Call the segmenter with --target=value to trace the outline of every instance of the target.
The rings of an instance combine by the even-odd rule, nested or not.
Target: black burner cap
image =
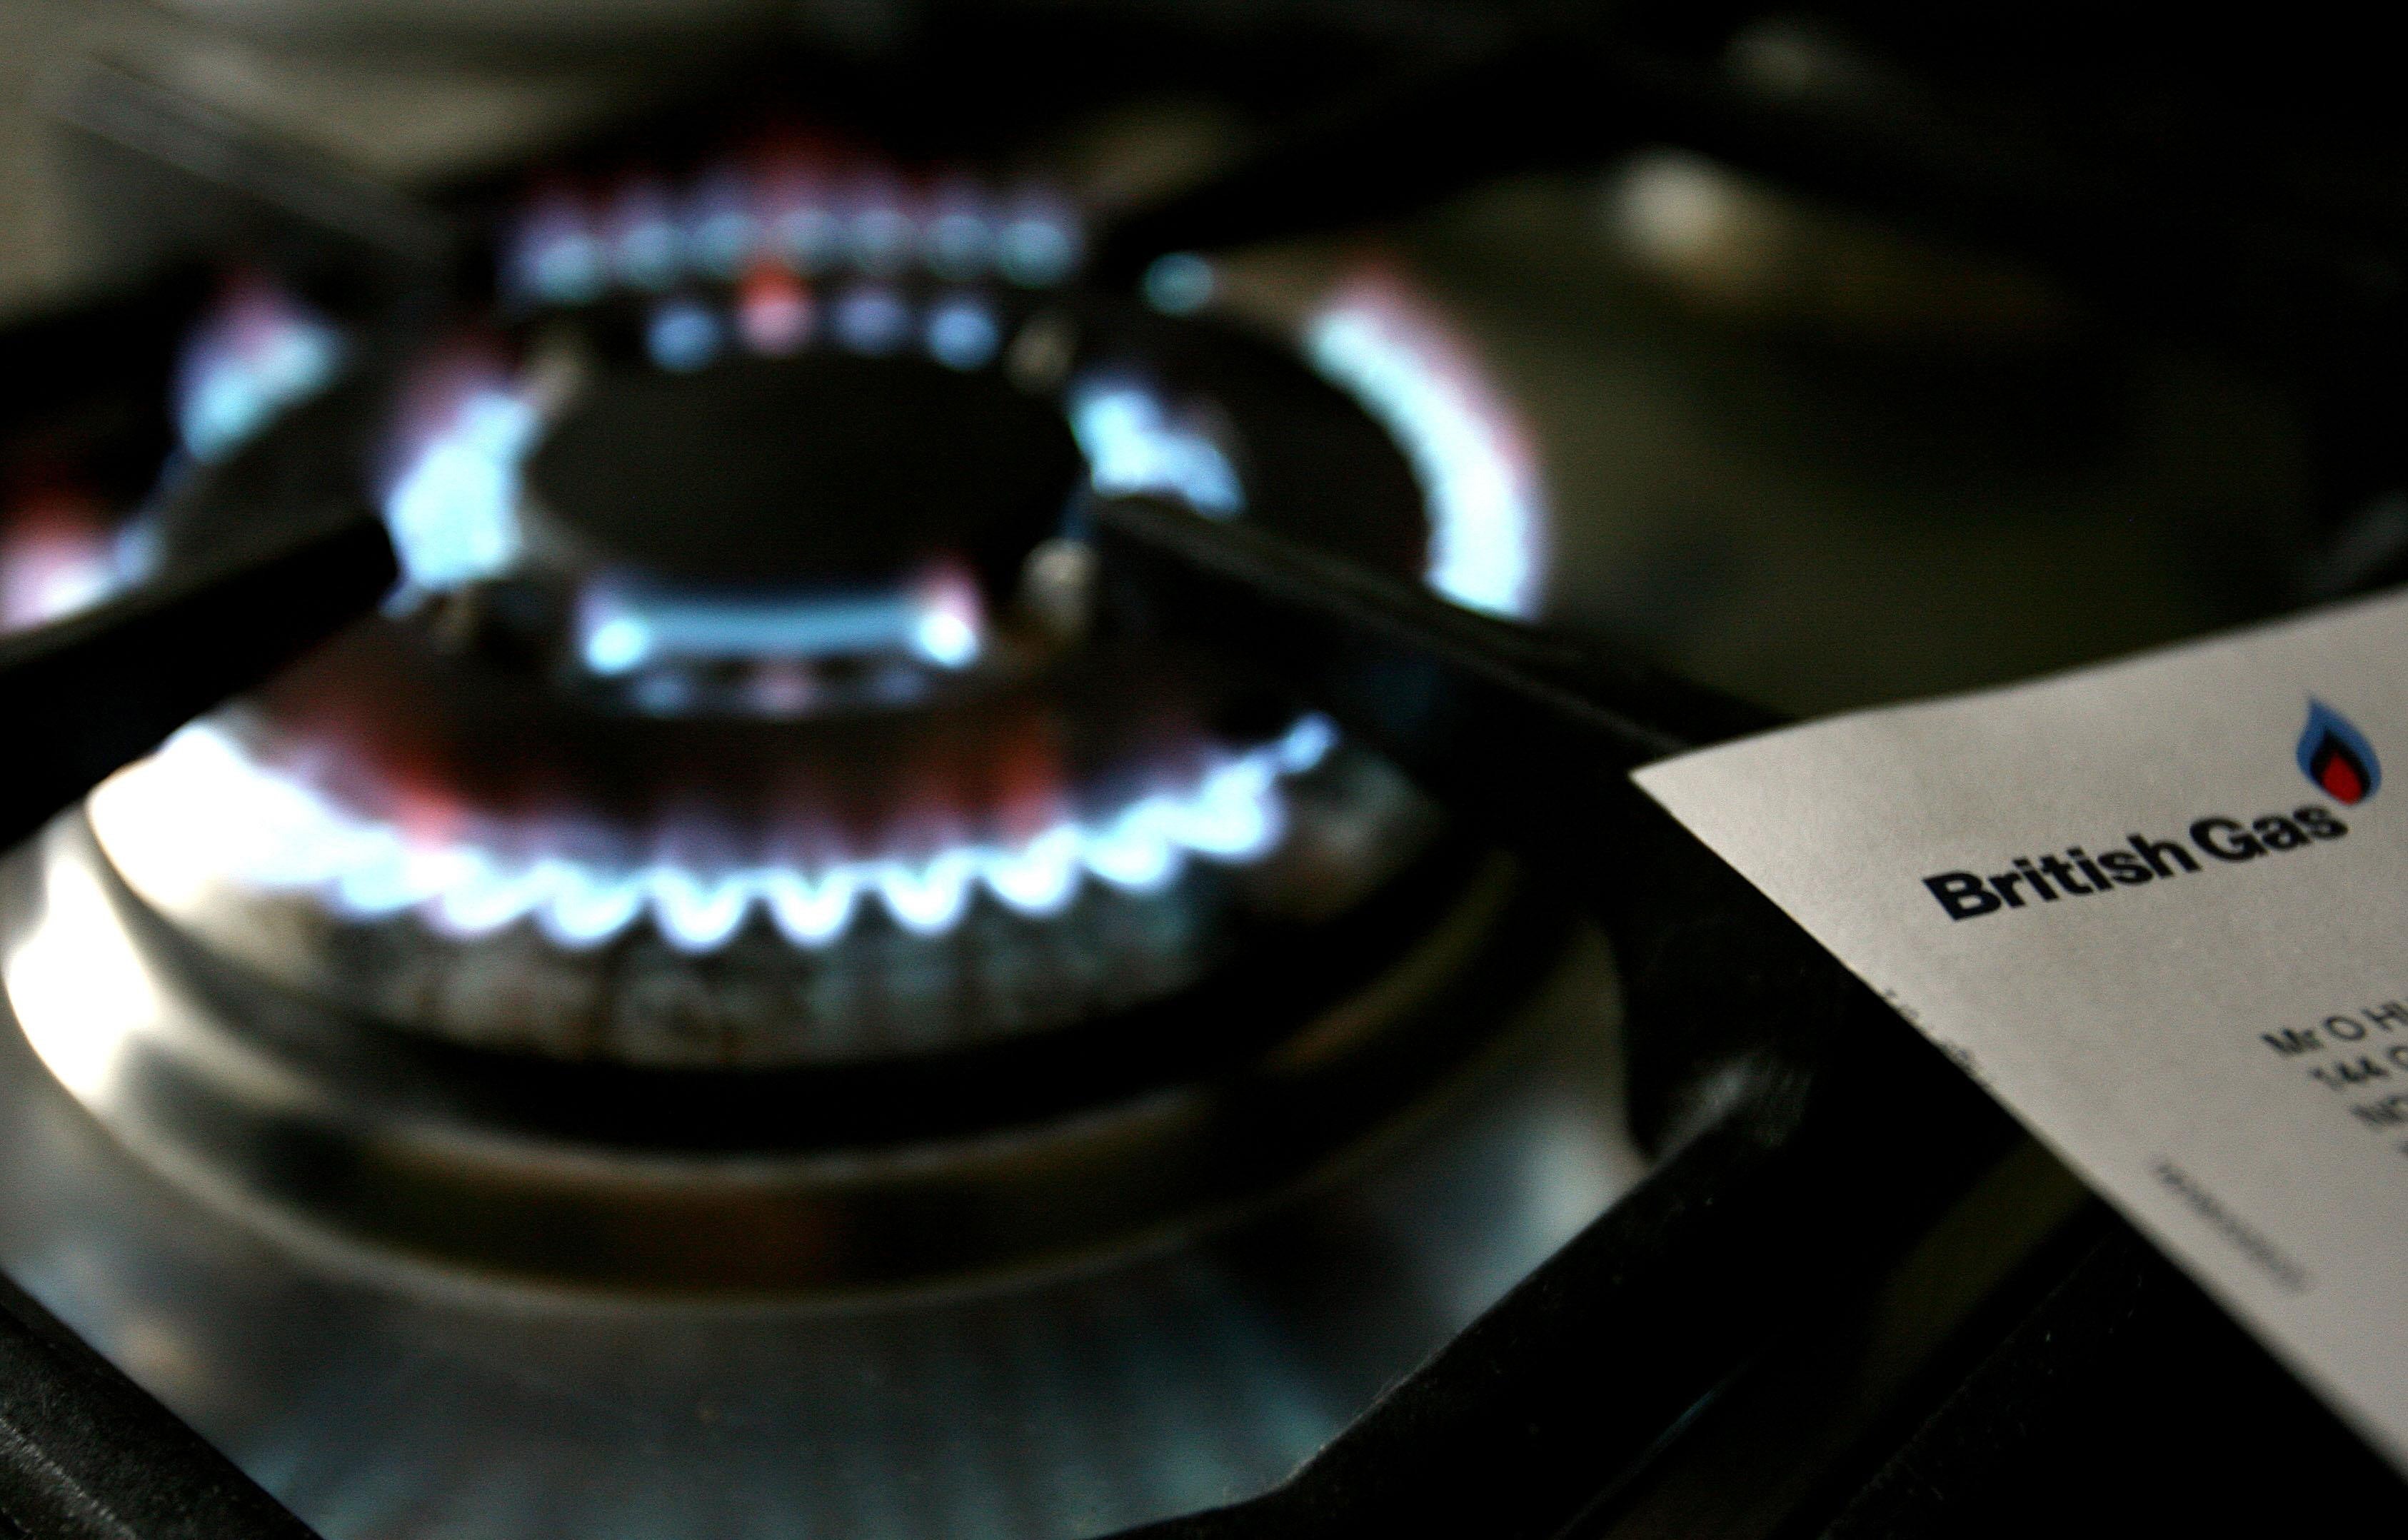
[[[836,585],[886,581],[940,553],[967,554],[993,582],[1005,582],[1027,550],[1054,532],[1081,471],[1080,455],[1057,404],[1021,392],[996,372],[958,373],[924,360],[814,352],[791,360],[736,359],[684,377],[629,368],[597,378],[534,454],[527,472],[543,504],[615,560],[671,580],[764,586]]]

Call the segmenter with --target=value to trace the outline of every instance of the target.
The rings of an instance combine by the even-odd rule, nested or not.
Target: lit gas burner
[[[218,461],[250,439],[280,411],[325,389],[344,361],[345,341],[330,322],[262,273],[238,269],[222,281],[215,304],[190,328],[174,361],[171,444],[145,501],[131,516],[74,475],[39,474],[0,499],[0,632],[18,630],[71,614],[113,594],[150,568],[155,509],[200,466]]]
[[[769,1247],[744,1263],[532,1255],[469,1214],[592,1210],[558,1160],[691,1160],[678,1224],[822,1227],[904,1178],[829,1166],[830,1149],[893,1146],[982,1192],[1003,1177],[958,1140],[1034,1139],[1064,1169],[1162,1168],[1158,1096],[1202,1077],[1261,1109],[1340,1070],[1401,1085],[1451,1053],[1397,975],[1515,950],[1512,896],[1386,767],[1203,660],[1089,632],[1087,506],[1099,495],[1160,495],[1213,519],[1257,519],[1496,613],[1530,613],[1544,571],[1543,510],[1518,433],[1445,332],[1398,280],[1370,272],[1335,291],[1292,351],[1211,315],[1208,268],[1152,309],[1076,288],[1079,224],[1061,198],[779,148],[686,178],[536,191],[501,243],[497,313],[388,360],[257,283],[239,286],[196,333],[178,398],[190,470],[142,528],[163,562],[363,482],[381,500],[406,574],[384,614],[253,699],[190,728],[93,798],[89,825],[124,892],[108,898],[182,1024],[220,1046],[137,1075],[101,1074],[24,1007],[28,1034],[79,1091],[208,1105],[248,1141],[288,1134],[294,1105],[257,1102],[262,1054],[335,1111],[318,1136],[387,1170],[375,1214],[294,1190],[290,1168],[234,1160],[222,1136],[179,1160],[243,1191],[477,1263],[711,1286],[862,1278],[997,1260],[984,1245]],[[1377,1097],[1324,1126],[1064,1224],[1019,1226],[1011,1251],[1063,1246],[1274,1176],[1376,1112]],[[1330,1008],[1371,1022],[1304,1078],[1254,1077]],[[136,1141],[187,1143],[194,1117],[104,1105]],[[136,1024],[124,1051],[144,1063],[155,1032]],[[348,349],[367,362],[328,389]]]
[[[104,509],[89,495],[64,490],[45,489],[21,496],[0,518],[0,632],[25,629],[85,608],[110,592],[117,583],[118,559]]]

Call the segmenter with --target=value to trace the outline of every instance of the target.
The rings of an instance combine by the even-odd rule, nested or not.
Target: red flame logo
[[[2347,719],[2322,702],[2311,699],[2308,720],[2297,745],[2297,760],[2302,772],[2312,783],[2344,805],[2356,805],[2373,793],[2380,783],[2380,763],[2371,744]]]

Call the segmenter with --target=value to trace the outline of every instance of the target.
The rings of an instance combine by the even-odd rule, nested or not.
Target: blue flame
[[[390,489],[382,507],[409,589],[439,592],[507,570],[520,556],[522,535],[517,515],[522,466],[540,430],[540,415],[526,398],[496,384],[469,389],[448,411],[448,421],[420,447]]]
[[[684,257],[691,243],[679,225],[666,187],[656,181],[642,179],[624,185],[609,214],[610,234],[607,247],[612,272],[619,283],[637,290],[658,292],[671,287],[681,276]]]
[[[1004,200],[967,180],[946,183],[924,200],[910,197],[891,171],[868,166],[839,192],[822,164],[791,160],[761,164],[724,163],[706,167],[680,189],[646,177],[623,182],[600,210],[564,186],[541,190],[522,207],[503,246],[502,292],[515,302],[567,307],[588,304],[616,286],[659,294],[684,281],[734,282],[756,258],[810,276],[841,266],[869,278],[894,278],[914,261],[938,279],[959,284],[996,274],[1025,288],[1054,287],[1074,276],[1083,258],[1084,235],[1068,201],[1042,188],[1022,188]]]
[[[1280,782],[1321,764],[1336,740],[1326,720],[1308,715],[1274,742],[1224,756],[1185,785],[1146,793],[1095,820],[1060,821],[1018,843],[954,842],[917,856],[807,863],[660,860],[624,866],[556,854],[517,860],[499,852],[511,840],[415,839],[393,822],[348,809],[294,775],[260,763],[224,728],[207,720],[184,728],[150,759],[117,775],[94,795],[91,811],[106,840],[144,853],[145,865],[169,881],[236,878],[265,890],[312,893],[343,917],[365,920],[413,912],[443,934],[476,938],[529,920],[562,947],[590,948],[624,933],[646,915],[672,945],[697,953],[722,947],[758,914],[796,945],[823,947],[839,938],[872,900],[911,933],[936,935],[956,925],[981,892],[1025,917],[1057,914],[1090,878],[1126,891],[1154,891],[1178,877],[1191,859],[1240,863],[1267,853],[1283,834],[1286,808]]]
[[[1310,321],[1304,337],[1309,359],[1320,372],[1360,402],[1401,447],[1426,496],[1432,534],[1427,581],[1432,588],[1464,606],[1513,619],[1534,616],[1541,601],[1545,511],[1539,478],[1517,425],[1456,343],[1391,282],[1364,278],[1345,287]]]
[[[925,344],[931,356],[946,366],[965,372],[979,369],[991,363],[1000,344],[999,328],[990,307],[973,294],[960,293],[944,297],[931,307],[924,328]]]
[[[868,356],[885,356],[901,349],[911,331],[911,314],[906,300],[895,290],[885,285],[858,285],[838,295],[832,306],[832,328],[838,340],[848,349]]]
[[[749,594],[712,591],[690,591],[626,579],[599,581],[590,586],[580,600],[576,624],[578,652],[588,670],[604,677],[626,675],[657,664],[819,660],[885,653],[911,657],[949,669],[974,663],[983,649],[983,620],[974,583],[960,574],[939,568],[898,589],[837,592]]]
[[[702,274],[722,280],[733,279],[742,270],[759,240],[760,223],[746,180],[731,168],[720,167],[705,173],[693,189],[683,224],[688,266]]]
[[[261,279],[237,280],[227,296],[190,335],[179,361],[175,393],[175,415],[181,442],[188,454],[204,463],[220,460],[251,437],[276,415],[330,384],[344,358],[343,339],[332,326],[280,288]]]
[[[1077,272],[1084,257],[1081,231],[1066,202],[1054,194],[1033,189],[1021,192],[1005,217],[996,237],[996,266],[1005,279],[1026,288],[1051,287],[1066,281]]]
[[[842,224],[830,206],[815,187],[796,190],[794,195],[781,201],[768,217],[772,250],[781,260],[803,274],[819,274],[833,265],[841,245]]]
[[[918,223],[905,208],[895,186],[875,177],[853,192],[843,227],[844,245],[854,266],[867,275],[893,277],[909,264],[920,245]]]
[[[1208,516],[1226,519],[1243,511],[1243,488],[1227,455],[1201,427],[1175,420],[1157,394],[1128,378],[1101,374],[1073,383],[1067,406],[1074,437],[1088,462],[1093,487],[1106,495],[1154,494],[1178,498]]]
[[[720,354],[724,332],[718,315],[701,302],[689,298],[676,298],[663,301],[653,311],[646,329],[646,349],[655,364],[666,371],[682,373],[703,368]]]
[[[958,184],[939,191],[932,205],[923,238],[923,261],[932,273],[950,282],[966,282],[983,277],[995,261],[998,235],[982,194],[973,187]]]
[[[1160,257],[1148,266],[1141,280],[1141,292],[1151,307],[1167,315],[1186,316],[1198,312],[1211,302],[1217,286],[1217,277],[1210,261],[1193,252],[1176,252]]]
[[[609,285],[607,258],[581,203],[565,190],[554,189],[538,195],[522,214],[505,254],[504,285],[506,292],[558,306],[582,305],[598,297]]]

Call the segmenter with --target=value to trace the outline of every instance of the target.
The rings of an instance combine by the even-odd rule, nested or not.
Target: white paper
[[[1835,718],[1679,757],[1641,770],[1637,782],[1963,1065],[2402,1467],[2408,1469],[2408,592],[2007,689]]]

